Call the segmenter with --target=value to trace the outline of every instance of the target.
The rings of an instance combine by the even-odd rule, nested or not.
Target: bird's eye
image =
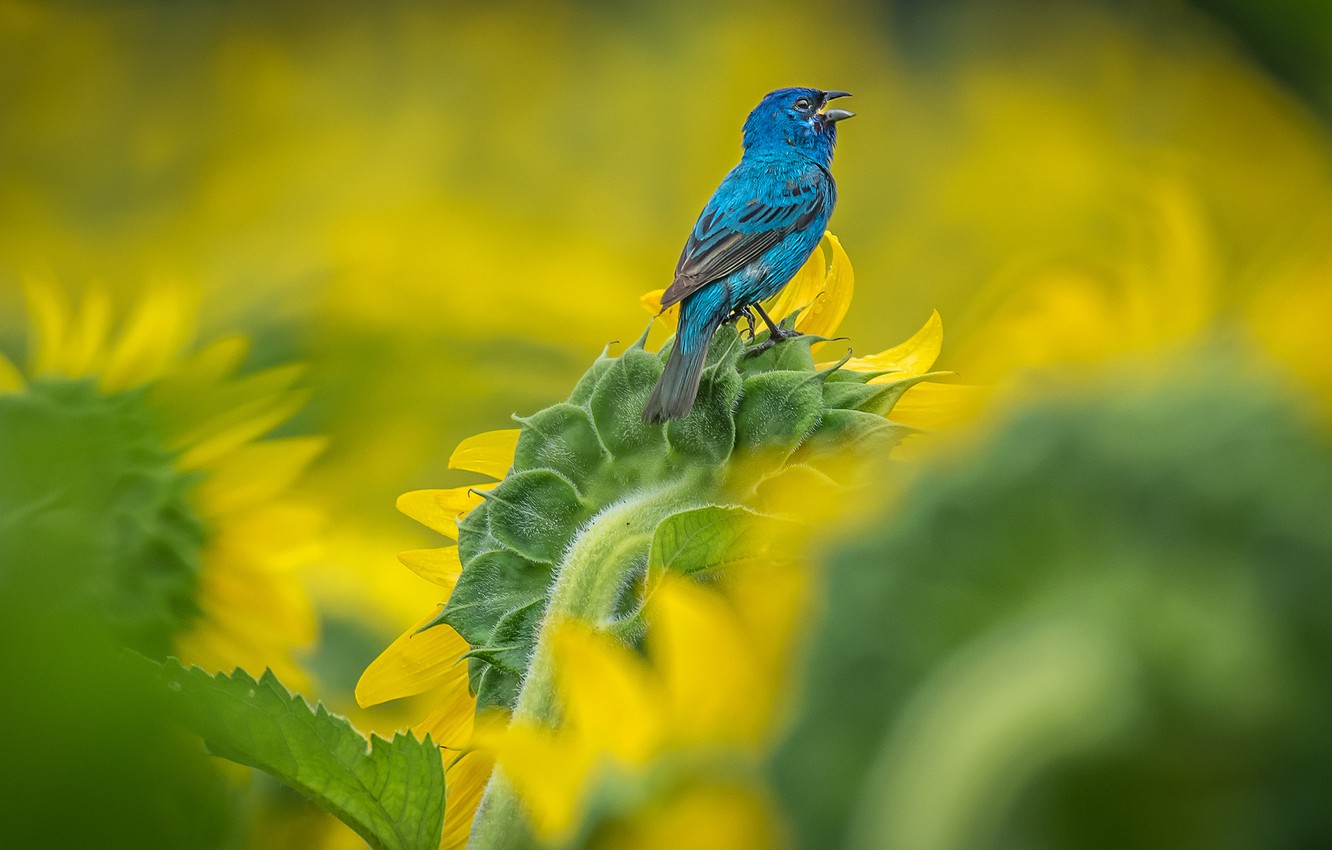
[[[807,98],[802,97],[796,100],[794,104],[795,108],[802,111],[809,109],[812,102]]]

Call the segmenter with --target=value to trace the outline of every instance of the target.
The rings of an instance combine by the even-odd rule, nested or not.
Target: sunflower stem
[[[559,707],[551,639],[556,627],[572,620],[601,629],[610,625],[628,582],[643,568],[656,527],[666,516],[696,503],[701,483],[692,480],[635,495],[608,506],[581,530],[566,551],[556,575],[547,612],[538,633],[535,651],[521,688],[511,722],[555,727],[559,721]],[[530,845],[530,829],[520,798],[498,765],[490,780],[477,813],[469,844],[470,850],[507,850]]]

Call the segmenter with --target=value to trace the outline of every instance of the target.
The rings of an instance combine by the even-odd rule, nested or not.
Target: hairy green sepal
[[[908,430],[883,418],[911,383],[880,386],[834,367],[817,369],[810,348],[819,338],[807,336],[784,342],[754,357],[736,329],[727,325],[713,337],[693,413],[663,426],[645,424],[641,413],[667,355],[647,352],[642,339],[616,358],[604,353],[578,382],[568,400],[516,421],[522,426],[511,471],[460,524],[459,549],[464,571],[450,599],[434,623],[452,625],[472,646],[468,675],[480,711],[501,708],[528,722],[554,724],[559,720],[548,640],[551,625],[573,619],[633,640],[640,634],[641,600],[652,575],[665,571],[701,575],[727,569],[760,551],[767,523],[778,521],[753,510],[777,473],[804,472],[827,481],[816,465],[836,454],[837,444],[886,455]],[[483,848],[515,846],[528,839],[518,804],[501,775],[493,780],[478,817],[472,845]]]

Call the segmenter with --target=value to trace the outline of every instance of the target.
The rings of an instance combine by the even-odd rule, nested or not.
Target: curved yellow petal
[[[834,335],[848,312],[854,292],[854,272],[848,256],[835,235],[825,234],[831,250],[831,262],[824,273],[822,291],[813,298],[796,323],[796,329],[802,333],[830,337]],[[822,262],[822,253],[818,253]]]
[[[178,465],[183,469],[190,470],[199,469],[213,463],[223,455],[267,433],[289,419],[305,405],[309,397],[308,391],[294,391],[270,403],[267,401],[236,411],[244,416],[237,422],[213,433],[204,440],[190,447],[178,460]]]
[[[986,393],[983,387],[963,384],[941,383],[926,381],[911,387],[894,406],[890,416],[893,421],[925,430],[935,430],[964,421],[974,416],[985,401]]]
[[[640,302],[647,311],[654,316],[656,323],[669,333],[674,333],[678,324],[679,304],[674,304],[663,312],[661,305],[661,300],[665,290],[660,288],[646,293],[640,298]]]
[[[476,702],[464,680],[453,684],[438,688],[426,694],[423,699],[433,707],[424,718],[411,727],[419,737],[429,733],[436,744],[457,751],[467,747],[473,735]]]
[[[7,357],[0,353],[0,394],[20,392],[25,389],[26,383],[21,372]]]
[[[676,850],[783,850],[793,845],[783,830],[784,820],[764,793],[742,781],[710,778],[684,784],[618,825],[613,840],[598,846],[602,850]]]
[[[664,684],[664,702],[670,709],[671,734],[684,744],[719,742],[759,743],[765,730],[761,721],[768,713],[753,694],[768,692],[740,621],[728,602],[718,593],[676,576],[662,581],[649,602],[648,648]]]
[[[422,578],[431,583],[450,590],[454,587],[462,569],[459,552],[455,545],[439,548],[402,551],[397,556],[399,561]]]
[[[104,287],[92,284],[85,292],[79,308],[72,314],[59,368],[61,374],[76,377],[92,374],[101,364],[111,323],[111,301]]]
[[[357,704],[364,708],[388,701],[422,693],[433,688],[448,685],[466,686],[467,666],[462,659],[470,646],[448,625],[440,625],[418,632],[420,628],[433,619],[433,615],[418,623],[393,642],[363,672],[355,688]]]
[[[458,534],[457,523],[483,500],[472,487],[465,486],[448,489],[436,489],[412,491],[402,495],[397,499],[396,506],[399,511],[432,529],[456,541]]]
[[[480,473],[496,479],[502,479],[512,465],[520,429],[504,429],[484,432],[467,438],[460,442],[449,459],[449,468]]]
[[[565,623],[553,634],[553,650],[567,726],[570,731],[585,738],[600,751],[612,754],[619,760],[637,764],[645,763],[660,745],[664,727],[660,688],[655,685],[645,664],[638,656],[608,636],[574,623]]]
[[[110,354],[105,370],[101,376],[101,385],[104,391],[111,393],[139,386],[159,376],[192,337],[194,320],[197,313],[180,287],[167,285],[154,287],[147,292],[130,318]]]
[[[640,303],[650,314],[655,316],[661,312],[661,301],[666,289],[655,289],[643,294],[640,298]]]
[[[244,508],[272,499],[289,488],[327,444],[327,439],[315,437],[301,437],[270,440],[242,446],[224,457],[210,469],[210,473],[196,488],[196,497],[205,515],[214,516]]]
[[[921,329],[905,342],[874,355],[850,360],[845,367],[856,371],[896,371],[899,377],[922,374],[930,370],[941,352],[943,340],[943,326],[939,312],[935,310]]]
[[[824,288],[827,265],[826,257],[820,245],[812,253],[793,278],[788,282],[774,299],[769,302],[767,312],[775,322],[780,322],[798,309],[806,308],[818,299]]]
[[[475,814],[493,769],[493,756],[484,752],[474,751],[466,754],[447,767],[446,780],[447,801],[441,846],[441,850],[464,850],[467,844]],[[446,751],[443,756],[446,762],[453,760],[453,754]]]
[[[61,373],[66,343],[68,337],[71,311],[66,294],[59,286],[46,279],[30,278],[25,281],[24,287],[30,324],[29,349],[29,374],[35,377]]]
[[[194,352],[174,362],[163,375],[163,383],[177,386],[181,389],[197,389],[201,386],[215,384],[237,371],[249,350],[249,340],[244,336],[234,335],[216,339]]]
[[[521,724],[508,727],[498,757],[498,765],[517,791],[529,813],[534,833],[546,843],[562,844],[570,837],[578,821],[593,764],[593,754],[569,738],[546,728]]]

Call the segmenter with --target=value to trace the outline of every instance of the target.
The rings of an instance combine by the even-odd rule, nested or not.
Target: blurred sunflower
[[[424,694],[431,711],[412,728],[419,735],[428,734],[443,747],[448,793],[441,848],[464,847],[494,761],[483,751],[466,751],[459,759],[457,754],[470,746],[477,700],[469,690],[465,656],[470,650],[469,643],[450,627],[420,630],[435,617],[433,613],[399,637],[364,671],[355,689],[356,702],[364,708],[401,698]],[[398,498],[397,506],[402,512],[456,542],[459,520],[481,501],[471,486],[440,490],[413,491]],[[501,479],[512,465],[519,429],[485,432],[462,441],[449,460],[450,468]],[[398,559],[417,575],[451,594],[463,569],[456,544],[445,547],[401,552]]]
[[[847,439],[851,425],[839,436],[795,442],[777,456],[757,443],[728,460],[737,431],[725,438],[721,459],[702,464],[725,481],[717,508],[728,520],[744,515],[723,534],[730,542],[706,555],[708,570],[728,567],[713,590],[677,578],[654,556],[641,579],[642,614],[613,634],[600,631],[604,624],[552,614],[540,620],[538,649],[530,656],[519,646],[526,626],[513,626],[533,607],[520,599],[525,590],[486,585],[475,602],[459,601],[486,582],[487,568],[475,568],[467,591],[458,590],[465,563],[476,563],[476,534],[503,533],[501,519],[482,520],[489,532],[470,531],[472,544],[404,552],[398,557],[411,570],[452,597],[446,611],[422,619],[395,641],[365,671],[355,691],[360,706],[422,694],[434,708],[415,728],[429,733],[445,748],[449,787],[443,848],[464,847],[497,758],[532,819],[532,827],[541,840],[566,840],[579,823],[587,799],[608,775],[640,775],[681,753],[715,752],[754,758],[763,750],[779,713],[796,636],[808,610],[807,567],[799,557],[812,523],[841,502],[825,498],[839,488],[844,473],[869,466],[860,460],[838,466],[824,441]],[[809,387],[844,369],[832,399],[852,390],[876,403],[830,411],[849,422],[893,430],[895,442],[920,429],[889,421],[882,414],[940,373],[930,371],[942,345],[942,324],[937,313],[907,342],[868,357],[814,367],[807,350],[836,331],[854,292],[853,267],[834,235],[772,305],[808,336],[804,367],[776,360],[767,375],[797,377]],[[557,441],[552,462],[593,469],[601,450],[586,441],[582,414],[566,403],[523,421],[523,429],[496,430],[469,437],[451,454],[449,468],[483,475],[500,486],[513,484],[516,452],[531,461],[533,447],[524,434]],[[456,542],[478,509],[508,499],[472,486],[406,492],[397,502],[400,511]],[[508,716],[490,713],[513,698],[492,686],[518,655],[553,672],[554,699],[563,705],[562,722],[555,729],[521,702],[513,723],[474,719]],[[611,500],[623,496],[634,477],[634,449],[615,443],[642,426],[633,403],[620,398],[605,409],[594,440],[616,447]],[[772,846],[776,818],[768,816],[762,790],[745,784],[734,792],[737,846]],[[669,824],[699,787],[693,780],[679,786],[684,796],[639,800],[647,817],[608,828],[605,841],[653,833],[655,819]],[[509,626],[498,625],[488,644],[473,621],[456,631],[449,611],[493,609]],[[591,387],[621,361],[602,357],[580,383],[572,398],[599,392]],[[673,431],[676,451],[688,453],[708,439],[693,432]],[[645,628],[647,661],[624,645]],[[523,694],[547,677],[534,671],[523,683]],[[656,313],[659,292],[644,295],[643,304]],[[939,385],[940,399],[950,399],[954,387]],[[657,318],[669,330],[670,312]],[[572,426],[579,436],[556,434]],[[500,630],[519,629],[500,641]],[[687,465],[672,475],[688,478]]]
[[[241,667],[257,675],[267,666],[294,687],[306,683],[296,654],[313,642],[316,625],[298,570],[317,553],[320,516],[288,495],[289,488],[325,445],[320,437],[261,438],[291,418],[307,398],[295,385],[303,370],[294,364],[241,375],[247,340],[233,335],[191,351],[197,305],[179,286],[151,286],[117,324],[113,301],[104,289],[91,285],[75,303],[58,284],[34,279],[25,287],[30,318],[29,350],[25,369],[0,354],[0,507],[6,520],[0,531],[8,556],[2,578],[69,614],[101,616],[119,641],[155,656],[170,654],[213,671]]]

